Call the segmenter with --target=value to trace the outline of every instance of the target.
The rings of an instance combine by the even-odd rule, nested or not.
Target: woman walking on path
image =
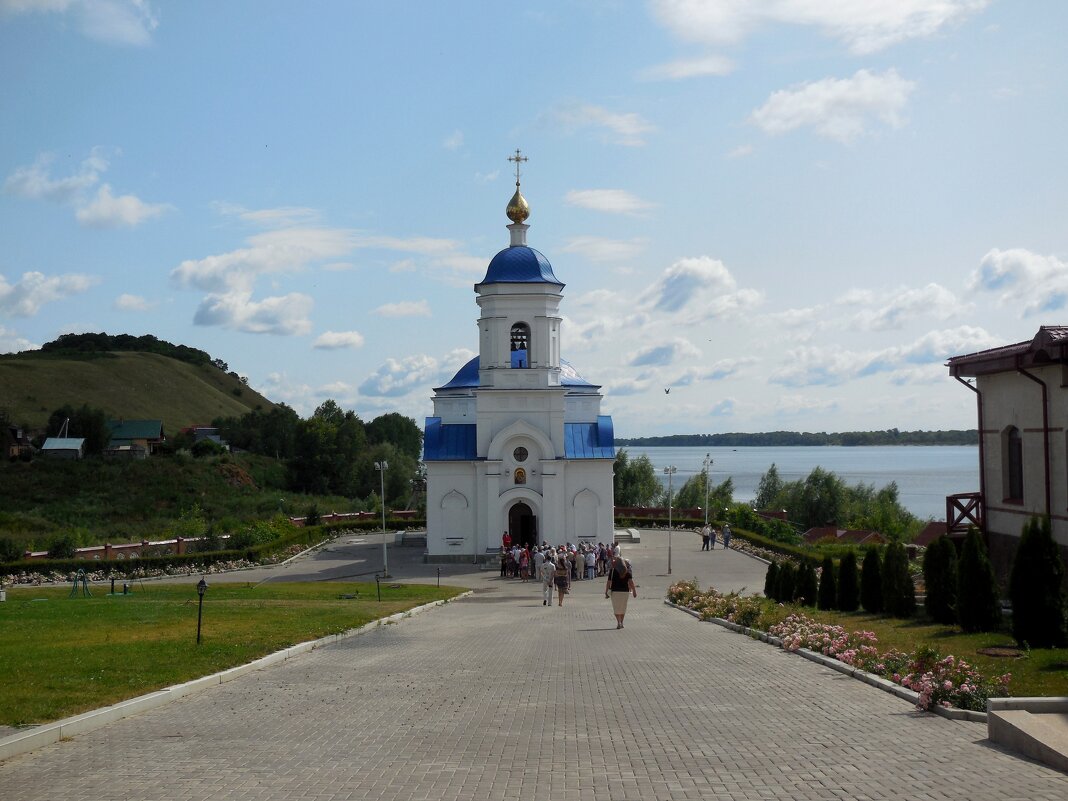
[[[618,556],[614,559],[605,590],[605,598],[611,597],[613,609],[617,622],[617,629],[622,629],[630,593],[636,598],[637,594],[630,565],[622,557]]]
[[[558,606],[562,607],[564,596],[569,590],[571,579],[571,564],[566,555],[561,553],[557,557],[554,576],[554,581],[558,595]]]

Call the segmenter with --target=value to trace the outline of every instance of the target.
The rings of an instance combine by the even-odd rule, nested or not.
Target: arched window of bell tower
[[[516,368],[530,368],[530,326],[522,321],[512,325],[510,335],[511,367]]]

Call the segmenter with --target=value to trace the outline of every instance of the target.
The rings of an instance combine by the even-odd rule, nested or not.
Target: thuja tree
[[[775,598],[776,586],[779,570],[778,565],[775,561],[771,561],[766,574],[764,586],[764,595],[768,598]]]
[[[892,542],[886,546],[881,567],[881,574],[883,597],[883,610],[894,617],[905,618],[913,617],[915,610],[915,591],[908,564],[908,558],[904,545],[899,542]]]
[[[961,553],[958,568],[957,617],[964,632],[993,631],[999,628],[1001,620],[1000,607],[996,579],[988,557],[985,545],[977,529],[973,527],[968,532]]]
[[[881,612],[883,607],[883,596],[881,576],[881,565],[878,550],[874,548],[868,548],[862,566],[860,589],[860,601],[865,611],[873,614]]]
[[[956,623],[956,608],[958,576],[956,548],[948,536],[942,536],[935,540],[926,550],[923,562],[923,572],[926,590],[925,607],[927,613],[935,622],[946,624]]]
[[[856,611],[860,605],[859,588],[856,554],[851,548],[842,558],[839,566],[837,588],[838,595],[837,600],[837,608],[843,611],[850,612]]]
[[[775,596],[775,600],[781,603],[787,603],[792,602],[795,596],[795,590],[796,572],[792,564],[788,562],[784,562],[779,568]]]
[[[1014,559],[1010,580],[1010,596],[1013,608],[1012,623],[1013,636],[1019,644],[1034,647],[1060,647],[1068,644],[1068,622],[1066,618],[1066,601],[1063,585],[1065,567],[1057,545],[1052,538],[1050,517],[1037,518],[1032,518],[1024,527]]]
[[[817,601],[818,587],[814,565],[810,560],[805,560],[799,569],[797,581],[794,594],[796,599],[800,603],[806,606],[815,606]]]
[[[833,561],[830,556],[825,556],[822,563],[817,604],[819,609],[826,610],[836,609],[837,605],[837,583]]]

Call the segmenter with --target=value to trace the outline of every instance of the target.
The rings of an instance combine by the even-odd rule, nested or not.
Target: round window
[[[523,462],[527,459],[528,455],[528,450],[524,447],[521,446],[516,448],[513,452],[513,456],[516,462]]]

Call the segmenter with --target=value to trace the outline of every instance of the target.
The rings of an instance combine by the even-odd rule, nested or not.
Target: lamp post
[[[709,478],[710,468],[713,462],[713,461],[710,457],[710,453],[706,453],[704,464],[705,490],[704,515],[704,524],[706,528],[708,524],[708,505],[709,483]]]
[[[198,606],[197,644],[199,645],[201,641],[201,631],[202,615],[203,599],[208,586],[206,580],[202,577],[196,586],[199,599]]]
[[[673,465],[664,468],[664,472],[668,477],[668,507],[669,527],[668,550],[668,575],[672,574],[672,532],[673,528],[672,519],[672,477],[677,471],[677,467]]]
[[[381,482],[381,494],[380,498],[382,506],[382,526],[383,532],[382,537],[383,559],[383,578],[389,578],[390,574],[388,568],[388,557],[386,537],[386,512],[385,487],[384,482],[385,472],[388,467],[388,462],[384,460],[374,463],[375,469],[380,470]]]

